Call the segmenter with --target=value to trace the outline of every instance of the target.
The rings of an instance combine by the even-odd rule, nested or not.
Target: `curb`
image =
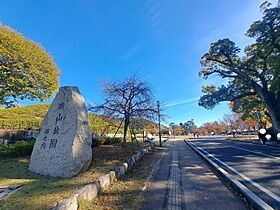
[[[80,198],[86,200],[91,201],[98,196],[98,194],[111,185],[115,182],[116,182],[118,178],[122,177],[128,170],[132,168],[135,163],[139,161],[142,157],[151,151],[155,146],[154,144],[150,144],[150,146],[135,152],[130,159],[129,159],[120,166],[116,167],[114,171],[111,171],[108,173],[99,177],[97,181],[84,185],[80,186],[74,193],[71,197],[64,199],[59,202],[53,207],[49,209],[52,210],[77,210],[78,208],[78,198]]]
[[[196,152],[211,166],[228,181],[242,194],[248,199],[253,207],[257,209],[266,210],[272,210],[275,208],[273,208],[260,198],[254,193],[240,182],[237,179],[222,168],[219,166],[204,154],[195,146],[190,142],[186,140],[184,140],[187,145],[189,146]]]

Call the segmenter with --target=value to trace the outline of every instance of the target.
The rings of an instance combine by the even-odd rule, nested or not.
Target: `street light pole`
[[[160,103],[161,102],[157,101],[158,115],[158,119],[159,133],[159,139],[160,147],[162,147],[161,136],[161,132],[160,117]]]

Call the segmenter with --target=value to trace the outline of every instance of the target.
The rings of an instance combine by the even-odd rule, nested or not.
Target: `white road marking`
[[[275,156],[262,153],[262,152],[253,151],[246,149],[238,147],[233,146],[229,146],[231,147],[242,150],[257,154],[258,154],[268,157],[278,159],[280,160],[280,157]]]
[[[204,159],[208,161],[209,164],[213,166],[218,170],[225,176],[233,183],[245,194],[259,206],[263,209],[266,210],[273,210],[273,208],[249,189],[241,183],[233,176],[226,171],[215,163],[208,157],[200,151],[198,150],[203,150],[203,149],[188,141],[187,142],[191,147],[199,153]]]
[[[268,195],[274,199],[278,202],[280,202],[280,197],[275,194],[262,186],[257,183],[237,170],[228,165],[217,158],[200,147],[196,145],[194,145],[205,153],[207,154],[207,156],[211,157],[227,168],[241,177],[245,180],[249,182],[251,184],[267,194]],[[192,142],[191,144],[193,144]]]

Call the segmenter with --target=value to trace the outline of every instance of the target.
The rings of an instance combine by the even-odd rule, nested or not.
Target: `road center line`
[[[233,146],[229,146],[231,147],[242,150],[257,154],[258,154],[268,157],[278,159],[280,160],[280,157],[275,156],[271,155],[265,154],[261,152],[252,151],[247,149],[242,148]]]
[[[190,143],[193,145],[206,154],[208,154],[205,156],[211,157],[218,162],[227,168],[241,177],[245,180],[249,182],[251,184],[256,187],[260,190],[264,192],[272,198],[276,200],[276,201],[280,203],[280,197],[275,194],[252,180],[248,177],[232,167],[228,165],[211,154],[209,153],[205,150],[198,146],[193,143]]]

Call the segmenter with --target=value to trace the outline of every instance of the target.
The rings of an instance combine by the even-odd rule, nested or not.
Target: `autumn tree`
[[[229,113],[224,115],[221,121],[221,124],[224,124],[226,129],[231,132],[232,132],[233,136],[236,134],[238,129],[240,128],[241,122],[237,114],[235,113]]]
[[[244,53],[241,53],[241,49],[236,46],[234,42],[228,39],[223,39],[211,44],[209,51],[201,57],[201,64],[204,68],[198,74],[206,79],[211,75],[216,74],[222,78],[227,79],[227,84],[217,87],[211,85],[202,88],[205,95],[200,98],[199,105],[207,109],[211,109],[223,101],[233,101],[237,104],[245,98],[256,97],[264,105],[268,112],[272,122],[275,131],[280,132],[280,72],[280,7],[278,3],[277,7],[270,8],[269,5],[262,5],[263,11],[263,16],[262,20],[256,21],[252,24],[246,34],[247,36],[255,39],[255,42],[245,48]]]
[[[59,70],[52,58],[41,46],[23,36],[7,26],[0,25],[0,105],[8,106],[14,103],[18,99],[28,99],[32,100],[37,99],[44,100],[52,96],[52,94],[58,89],[58,84]]]
[[[100,112],[106,116],[110,116],[116,119],[122,119],[123,123],[123,136],[124,134],[123,142],[123,146],[126,146],[126,138],[128,130],[130,124],[132,119],[152,119],[156,113],[156,108],[153,95],[150,86],[144,81],[135,75],[124,79],[121,81],[105,82],[103,86],[103,91],[105,96],[104,100],[106,101],[102,104],[89,109],[95,112]]]
[[[193,119],[191,119],[184,123],[180,123],[179,125],[182,129],[182,134],[187,135],[185,134],[193,133],[196,128],[197,130],[197,126],[195,124]]]

